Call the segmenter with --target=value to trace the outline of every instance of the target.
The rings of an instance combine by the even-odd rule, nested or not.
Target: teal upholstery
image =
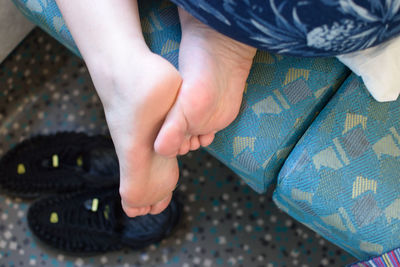
[[[231,125],[216,135],[216,140],[206,149],[237,173],[255,190],[260,193],[265,192],[267,188],[276,178],[282,165],[295,144],[310,124],[316,115],[326,103],[341,84],[349,72],[343,65],[334,59],[310,58],[298,58],[275,55],[260,51],[256,56],[247,82],[247,86],[239,115]]]
[[[365,258],[378,255],[396,248],[400,247],[400,119],[400,100],[394,102],[378,103],[368,94],[364,85],[358,77],[352,74],[312,124],[291,153],[279,174],[277,187],[274,194],[274,200],[279,207],[329,240],[347,250],[358,258]]]
[[[331,58],[300,58],[276,55],[265,52],[259,52],[256,56],[249,77],[240,114],[233,124],[224,130],[218,133],[214,142],[207,150],[214,155],[237,173],[257,192],[265,192],[269,184],[276,178],[281,166],[292,148],[316,115],[338,88],[350,71],[335,59]],[[180,37],[180,27],[176,7],[168,1],[153,0],[139,1],[140,5],[142,27],[145,39],[152,51],[163,56],[177,67]],[[79,52],[64,22],[55,1],[29,0],[13,0],[17,7],[30,19],[79,56]]]
[[[80,56],[80,54],[68,29],[65,24],[57,5],[55,1],[21,0],[12,0],[15,5],[21,12],[24,15],[32,22],[40,27],[49,34],[77,55]]]

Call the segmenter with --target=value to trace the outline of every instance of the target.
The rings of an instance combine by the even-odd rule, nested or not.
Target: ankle
[[[140,39],[135,39],[133,40],[122,40],[117,44],[103,44],[96,49],[83,55],[84,60],[90,72],[106,75],[106,77],[115,76],[115,72],[119,72],[120,68],[124,65],[131,64],[132,66],[132,59],[137,58],[141,58],[150,53],[151,53],[149,49],[144,41]]]
[[[125,82],[129,76],[134,77],[140,70],[142,60],[143,60],[152,54],[146,45],[139,42],[136,43],[133,43],[129,46],[121,47],[118,49],[109,50],[111,49],[102,50],[85,56],[85,62],[89,70],[93,83],[105,109],[112,103],[116,96],[123,94],[122,90],[126,89],[121,83]]]

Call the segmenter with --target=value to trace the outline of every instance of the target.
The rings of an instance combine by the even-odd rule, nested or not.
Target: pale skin
[[[182,28],[182,41],[180,47],[179,72],[166,60],[150,51],[143,39],[136,0],[120,0],[117,5],[113,0],[56,0],[65,20],[89,70],[93,82],[104,107],[106,118],[120,163],[120,192],[124,211],[131,217],[149,214],[158,214],[168,206],[179,177],[179,173],[176,156],[212,143],[215,133],[230,124],[238,114],[246,79],[248,75],[256,49],[237,42],[216,32],[198,21],[182,10],[179,11]]]

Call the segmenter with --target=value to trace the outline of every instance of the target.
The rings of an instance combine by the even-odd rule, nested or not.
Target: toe
[[[188,153],[190,149],[190,137],[186,139],[185,140],[179,150],[179,155],[184,155]]]
[[[152,207],[151,206],[139,207],[132,207],[128,206],[122,199],[122,207],[127,216],[133,218],[133,217],[142,216],[148,214],[152,209]]]
[[[127,216],[132,218],[138,216],[142,215],[141,214],[141,208],[131,207],[130,207],[123,202],[125,201],[122,201],[122,207],[124,211]]]
[[[196,150],[200,148],[200,144],[199,137],[197,136],[192,136],[190,140],[190,149],[191,151]]]
[[[172,193],[170,193],[170,195],[168,197],[154,205],[152,205],[150,210],[149,213],[153,215],[159,214],[160,213],[166,209],[171,201],[172,197]]]
[[[139,216],[147,215],[150,211],[151,210],[151,206],[146,206],[148,207],[144,207],[140,208],[140,214]]]
[[[157,153],[163,156],[169,157],[173,157],[177,155],[185,139],[187,128],[187,123],[182,111],[180,109],[179,104],[175,104],[168,114],[158,134],[154,144],[154,148]]]
[[[210,145],[213,141],[215,137],[215,133],[211,133],[206,135],[202,135],[199,137],[199,141],[202,147],[205,147]]]

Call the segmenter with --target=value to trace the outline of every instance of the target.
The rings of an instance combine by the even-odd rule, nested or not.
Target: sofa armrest
[[[25,18],[9,0],[0,0],[0,34],[1,38],[0,47],[0,64],[8,55],[20,42],[35,26]]]

